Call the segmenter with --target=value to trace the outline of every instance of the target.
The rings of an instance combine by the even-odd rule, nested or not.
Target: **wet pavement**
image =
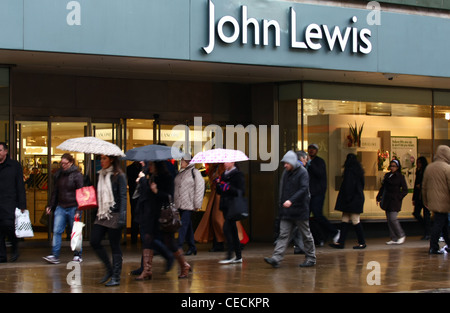
[[[301,269],[298,265],[304,261],[304,255],[293,255],[293,248],[288,249],[284,260],[279,268],[273,268],[262,259],[272,254],[273,246],[269,243],[249,243],[243,251],[243,264],[220,265],[216,263],[225,256],[222,252],[209,252],[210,244],[198,244],[198,254],[185,257],[194,269],[187,279],[178,279],[179,266],[175,263],[171,271],[164,273],[165,261],[157,255],[153,263],[153,279],[146,281],[137,281],[128,273],[140,265],[140,245],[123,244],[124,261],[120,287],[106,287],[98,282],[104,274],[104,269],[89,246],[89,242],[84,242],[83,261],[79,266],[71,262],[71,252],[68,242],[63,243],[61,263],[56,265],[46,263],[41,257],[51,254],[50,243],[43,241],[28,241],[20,243],[21,256],[15,263],[0,263],[0,293],[7,293],[190,293],[345,293],[446,292],[450,291],[450,260],[448,255],[428,255],[428,241],[421,241],[419,237],[408,237],[404,245],[392,246],[385,245],[386,238],[368,239],[366,250],[352,250],[352,243],[348,242],[348,249],[338,250],[327,246],[316,248],[317,264],[313,267]]]

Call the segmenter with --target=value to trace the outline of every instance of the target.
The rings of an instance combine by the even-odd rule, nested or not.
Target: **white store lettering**
[[[351,52],[358,53],[369,54],[372,50],[372,44],[370,40],[371,34],[371,29],[365,28],[360,30],[356,27],[345,27],[342,31],[337,25],[330,29],[327,25],[321,25],[314,23],[307,25],[303,34],[303,39],[299,40],[298,36],[297,17],[296,11],[291,6],[290,11],[290,48],[299,49],[319,50],[323,48],[325,43],[327,48],[332,52],[337,42],[341,52],[345,51],[347,47],[351,46]],[[245,45],[249,42],[248,35],[248,28],[252,27],[254,31],[254,36],[253,45],[260,45],[260,30],[262,30],[263,46],[269,45],[269,33],[274,35],[274,46],[278,48],[281,44],[281,29],[279,21],[263,19],[260,25],[257,19],[248,16],[248,10],[247,6],[241,6],[241,25],[235,17],[227,15],[220,18],[217,24],[217,29],[215,23],[215,6],[212,0],[209,0],[209,41],[208,46],[202,48],[209,55],[214,49],[216,31],[220,40],[225,43],[230,44],[235,43],[241,37],[241,43]],[[355,15],[350,20],[350,24],[355,24],[359,21]],[[231,29],[231,34],[227,35],[224,31],[225,25]]]

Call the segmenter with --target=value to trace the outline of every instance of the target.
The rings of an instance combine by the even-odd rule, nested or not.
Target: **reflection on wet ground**
[[[317,249],[317,265],[310,268],[301,268],[297,266],[303,261],[304,255],[293,255],[293,249],[288,249],[285,259],[279,268],[274,269],[264,262],[263,258],[271,255],[273,247],[270,243],[249,243],[243,251],[244,262],[241,264],[221,265],[217,263],[225,254],[208,252],[210,245],[198,245],[198,255],[185,257],[194,268],[188,279],[178,280],[178,268],[176,262],[171,271],[164,273],[165,261],[160,257],[154,257],[153,280],[139,282],[127,273],[139,266],[140,258],[140,246],[123,245],[124,263],[120,286],[109,288],[97,283],[104,273],[103,268],[86,241],[84,250],[83,261],[78,267],[71,262],[71,252],[68,245],[62,248],[61,264],[56,265],[48,264],[41,258],[50,253],[49,243],[21,243],[21,256],[17,262],[0,264],[0,292],[5,293],[138,293],[377,293],[400,292],[447,292],[450,288],[450,262],[447,255],[428,255],[428,241],[422,241],[417,237],[409,237],[403,246],[386,246],[383,239],[368,239],[368,247],[364,250],[352,250],[350,243],[348,249],[336,250],[326,246]]]

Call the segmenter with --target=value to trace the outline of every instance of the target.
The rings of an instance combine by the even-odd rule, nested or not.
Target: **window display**
[[[365,171],[365,203],[362,218],[369,219],[384,218],[384,212],[376,204],[375,197],[381,185],[381,181],[388,169],[389,161],[394,158],[399,160],[402,165],[402,173],[406,179],[409,191],[404,201],[399,217],[404,218],[412,218],[413,209],[412,200],[417,158],[423,155],[431,163],[433,152],[433,140],[449,144],[449,126],[444,114],[446,110],[450,111],[448,107],[437,107],[434,112],[441,118],[435,120],[435,126],[433,130],[432,106],[424,104],[412,104],[381,102],[337,100],[306,98],[298,101],[298,135],[297,150],[304,150],[309,144],[314,143],[319,146],[319,154],[325,161],[327,166],[328,190],[324,206],[324,214],[332,219],[341,217],[334,207],[342,178],[343,165],[347,154],[352,153],[356,154]]]

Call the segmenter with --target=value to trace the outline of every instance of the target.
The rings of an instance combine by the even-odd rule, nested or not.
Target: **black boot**
[[[340,231],[340,235],[338,241],[335,243],[331,243],[330,246],[334,248],[343,249],[345,245],[345,241],[347,236],[348,231],[349,223],[343,222],[341,224]]]
[[[122,255],[120,254],[113,254],[112,259],[113,257],[113,273],[111,279],[105,286],[109,287],[112,286],[116,286],[120,285],[120,279],[122,267]]]
[[[96,253],[99,258],[103,263],[104,264],[106,269],[106,273],[104,277],[98,282],[101,284],[102,284],[106,282],[110,279],[113,274],[113,269],[111,263],[107,254],[103,247],[96,249],[94,249]]]
[[[142,271],[143,273],[143,258],[141,255],[141,263],[140,268],[133,270],[130,272],[130,275],[138,276],[141,275]]]
[[[355,249],[364,249],[366,246],[365,239],[362,226],[361,223],[357,223],[359,224],[354,225],[355,231],[357,235],[359,245],[352,247]]]

